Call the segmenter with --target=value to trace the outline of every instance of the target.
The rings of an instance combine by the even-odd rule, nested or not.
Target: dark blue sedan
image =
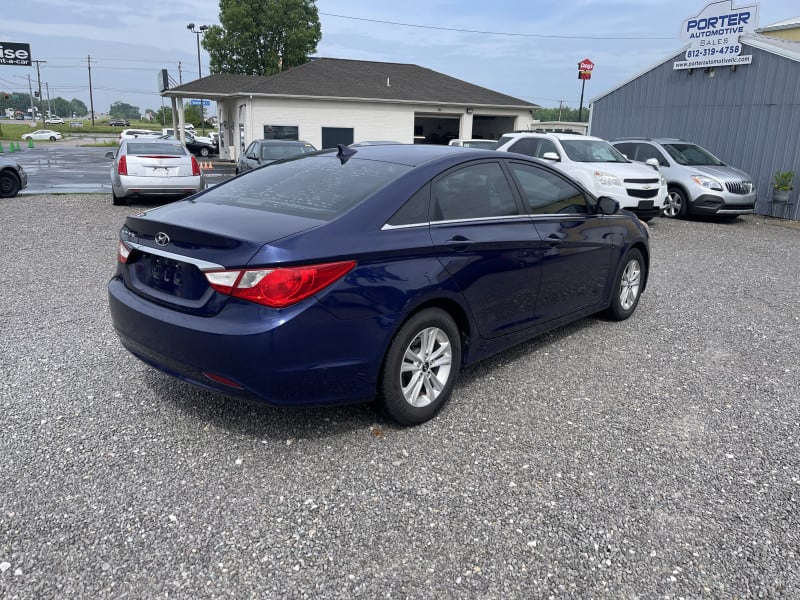
[[[536,160],[506,153],[441,146],[377,145],[327,151],[276,163],[233,179],[190,198],[128,217],[120,234],[117,272],[108,285],[113,325],[126,348],[148,364],[185,381],[232,396],[256,398],[274,405],[292,406],[377,401],[389,417],[403,424],[418,424],[433,417],[450,395],[461,368],[542,332],[600,311],[619,321],[631,316],[646,285],[649,260],[648,227],[608,198],[596,199],[572,179]]]

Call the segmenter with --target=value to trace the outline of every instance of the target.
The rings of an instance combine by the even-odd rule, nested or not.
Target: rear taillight
[[[194,176],[198,176],[201,174],[200,167],[198,162],[194,156],[191,156],[192,168],[192,175]]]
[[[220,293],[274,308],[284,308],[308,298],[341,278],[355,267],[357,261],[340,262],[270,269],[258,269],[211,271],[204,273],[213,289]]]
[[[118,252],[117,256],[118,262],[122,264],[126,264],[130,253],[130,249],[122,241],[118,241]]]
[[[118,174],[121,175],[126,175],[128,174],[127,169],[127,162],[126,157],[127,156],[123,155],[119,158],[118,165]]]

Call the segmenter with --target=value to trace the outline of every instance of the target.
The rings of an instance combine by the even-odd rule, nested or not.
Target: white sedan
[[[62,138],[62,134],[56,131],[43,129],[44,130],[37,130],[30,133],[24,134],[21,137],[22,140],[46,140],[55,141]]]

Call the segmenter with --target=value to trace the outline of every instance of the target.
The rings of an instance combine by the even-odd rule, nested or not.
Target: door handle
[[[470,245],[474,243],[473,241],[461,235],[457,235],[452,238],[446,241],[445,244],[446,246],[458,251],[467,249]]]
[[[562,233],[550,233],[545,240],[551,248],[563,242],[566,237],[566,235]]]

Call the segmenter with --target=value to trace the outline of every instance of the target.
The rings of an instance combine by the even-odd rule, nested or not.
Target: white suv
[[[658,169],[657,165],[636,163],[629,160],[604,139],[574,134],[552,133],[518,132],[503,135],[499,141],[496,150],[523,154],[554,162],[558,168],[579,181],[597,197],[606,196],[616,200],[622,208],[632,211],[642,220],[647,221],[660,214],[664,206],[667,195],[666,181]]]

